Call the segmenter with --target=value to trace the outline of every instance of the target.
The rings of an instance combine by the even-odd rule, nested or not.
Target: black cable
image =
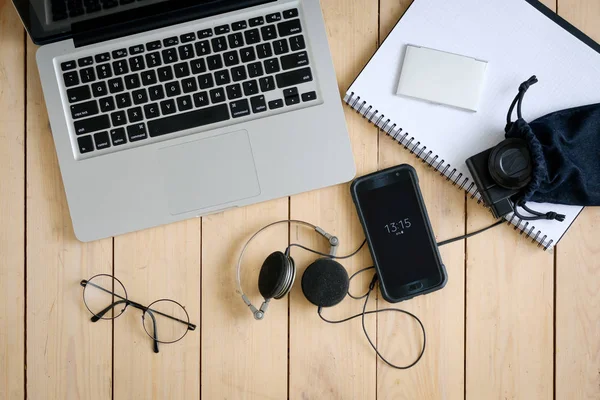
[[[440,247],[445,245],[451,243],[477,235],[502,224],[506,221],[500,220],[495,223],[487,227],[471,233],[450,239],[440,242],[437,243],[437,246]]]
[[[287,248],[285,252],[286,255],[289,255],[289,252],[292,247],[297,247],[315,254],[319,255],[333,259],[348,259],[359,253],[366,243],[366,238],[359,247],[355,251],[350,254],[343,256],[332,256],[332,255],[314,250],[299,244],[290,244]]]
[[[356,272],[350,276],[349,280],[349,284],[350,284],[353,278],[359,274],[374,268],[376,267],[372,266],[370,267],[364,268]],[[368,294],[370,292],[368,292],[361,296],[355,296],[350,293],[350,289],[348,289],[347,294],[352,298],[356,300],[359,300],[365,298]]]

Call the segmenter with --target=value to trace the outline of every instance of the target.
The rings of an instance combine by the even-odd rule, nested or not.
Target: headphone
[[[351,279],[361,273],[375,268],[371,267],[362,269],[349,277],[347,271],[336,259],[346,259],[354,256],[364,247],[366,240],[352,253],[344,256],[335,256],[339,245],[339,239],[313,224],[299,220],[280,220],[267,225],[253,234],[243,247],[237,262],[236,280],[238,293],[251,311],[256,320],[262,320],[272,299],[278,300],[284,297],[291,291],[296,277],[296,265],[294,260],[290,255],[290,247],[297,247],[322,256],[307,267],[302,277],[301,284],[303,294],[308,301],[318,307],[318,315],[323,321],[333,324],[342,323],[361,316],[363,331],[369,343],[379,357],[388,365],[397,369],[408,369],[418,363],[424,354],[426,343],[426,335],[424,326],[417,316],[407,311],[390,308],[368,311],[366,309],[370,294],[374,290],[378,277],[375,273],[369,285],[368,292],[361,296],[355,296],[348,292]],[[328,241],[330,248],[329,253],[322,253],[299,244],[290,244],[284,252],[278,251],[272,253],[266,258],[261,267],[258,280],[258,288],[263,300],[261,306],[257,309],[243,291],[241,284],[241,266],[244,255],[248,247],[259,234],[272,227],[283,223],[300,225],[312,229]],[[365,315],[381,312],[399,312],[414,318],[418,323],[423,333],[423,342],[421,350],[416,360],[406,366],[398,366],[391,363],[382,356],[368,334],[365,324]],[[355,299],[365,299],[361,313],[352,316],[341,320],[330,320],[322,315],[322,309],[338,305],[347,295]]]

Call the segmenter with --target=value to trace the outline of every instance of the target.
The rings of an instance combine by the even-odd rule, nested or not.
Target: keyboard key
[[[191,110],[193,106],[191,98],[189,95],[185,95],[177,98],[177,105],[180,112],[185,111]]]
[[[228,33],[230,32],[230,28],[229,25],[222,25],[214,28],[215,34],[218,35]]]
[[[226,37],[216,37],[211,40],[212,48],[214,52],[218,52],[228,50]]]
[[[163,45],[166,47],[173,46],[179,44],[179,39],[176,37],[170,37],[163,40]]]
[[[146,125],[143,123],[140,123],[136,124],[127,126],[127,130],[128,138],[130,142],[133,142],[145,139],[149,136],[147,136]]]
[[[64,82],[66,87],[71,87],[79,84],[79,78],[76,71],[72,71],[74,72],[68,72],[64,74],[63,73]]]
[[[207,62],[209,70],[211,71],[222,68],[223,66],[222,60],[220,55],[218,54],[216,55],[210,56],[207,58]]]
[[[259,96],[251,97],[250,101],[253,113],[258,113],[262,112],[267,111],[267,107],[264,94]]]
[[[133,102],[136,105],[143,104],[147,102],[148,102],[148,96],[146,90],[147,89],[141,88],[143,89],[139,89],[132,92]]]
[[[247,25],[246,21],[239,21],[231,24],[231,29],[232,27],[233,31],[237,31],[241,30],[246,29]]]
[[[273,42],[274,53],[275,55],[279,55],[284,54],[289,52],[289,48],[288,43],[286,39],[281,39]]]
[[[125,111],[118,111],[116,112],[110,114],[110,115],[113,127],[114,126],[121,126],[126,124],[127,123]]]
[[[181,78],[186,77],[190,75],[190,70],[188,64],[189,63],[181,63],[174,65],[175,77],[177,78]]]
[[[289,38],[290,46],[291,50],[294,51],[305,49],[306,47],[303,35],[300,35]]]
[[[265,60],[264,63],[265,72],[268,74],[272,74],[276,73],[280,71],[280,68],[279,63],[277,58],[270,58],[272,59]]]
[[[242,99],[240,100],[234,101],[229,103],[231,114],[233,118],[237,118],[245,116],[250,115],[250,111],[249,104],[247,99]]]
[[[245,40],[248,45],[259,43],[261,39],[260,38],[260,34],[258,29],[252,29],[245,32],[244,33]]]
[[[221,70],[214,73],[215,79],[216,84],[220,86],[221,85],[229,84],[231,81],[230,76],[228,70]]]
[[[183,60],[191,59],[195,56],[194,51],[193,45],[192,44],[189,44],[181,46],[178,49],[180,59]]]
[[[264,19],[261,15],[260,17],[251,18],[249,21],[249,26],[252,27],[259,26],[264,24]]]
[[[245,66],[241,66],[235,67],[231,69],[232,80],[235,82],[244,81],[247,77],[246,70]]]
[[[262,92],[267,92],[275,89],[275,84],[274,80],[272,76],[269,76],[261,78],[259,80],[260,87]]]
[[[270,40],[277,38],[276,28],[272,25],[268,25],[261,28],[262,39],[265,41]]]
[[[129,59],[129,65],[132,72],[140,71],[141,70],[145,69],[145,64],[143,56],[136,56]]]
[[[95,100],[85,102],[70,106],[71,114],[73,119],[77,119],[87,117],[98,114],[99,112],[98,106]]]
[[[300,102],[300,98],[298,95],[294,95],[294,96],[285,97],[285,102],[287,106],[298,104]]]
[[[91,96],[90,87],[86,85],[87,86],[82,86],[70,89],[67,90],[67,96],[69,100],[71,103],[89,99]]]
[[[259,89],[258,84],[256,80],[251,80],[243,83],[244,95],[249,96],[251,96],[259,93]]]
[[[67,71],[76,68],[76,64],[75,61],[68,61],[61,63],[61,70],[63,71]]]
[[[160,49],[162,46],[160,41],[154,41],[146,44],[146,50],[150,51]]]
[[[221,88],[218,88],[210,90],[210,98],[212,103],[218,103],[222,102],[226,100],[225,95],[225,91]]]
[[[212,29],[205,29],[197,32],[198,38],[207,38],[212,36],[213,34]]]
[[[76,121],[74,122],[75,134],[80,135],[102,130],[110,128],[110,123],[108,115],[99,115],[94,117]]]
[[[112,55],[113,59],[116,59],[126,57],[128,54],[126,49],[120,49],[112,51]]]
[[[124,86],[123,82],[121,78],[113,78],[115,79],[108,80],[108,86],[110,93],[118,93],[124,91]]]
[[[140,80],[138,75],[137,74],[133,74],[131,75],[127,75],[124,79],[126,88],[129,90],[135,89],[139,87],[140,87]]]
[[[148,122],[148,129],[151,137],[154,137],[193,128],[206,125],[228,120],[230,118],[227,105],[219,105],[192,111],[165,118],[153,120]]]
[[[95,57],[95,61],[98,63],[100,63],[105,62],[110,60],[110,54],[107,52],[99,54],[98,53]]]
[[[106,63],[96,66],[97,76],[98,74],[99,79],[104,79],[112,77],[112,73],[111,69],[110,64]]]
[[[157,78],[156,74],[154,70],[149,70],[141,73],[141,77],[143,85],[148,86],[157,83]]]
[[[166,49],[162,51],[162,57],[165,64],[169,63],[173,63],[179,61],[176,49],[175,49],[169,48],[171,49]]]
[[[214,86],[214,81],[212,77],[212,74],[205,74],[198,76],[198,84],[200,89],[206,89],[210,88]]]
[[[287,72],[276,75],[277,87],[281,88],[298,85],[298,84],[308,82],[313,80],[311,69],[308,67],[306,68],[300,69]]]
[[[170,66],[166,66],[164,67],[158,68],[157,72],[158,78],[160,82],[164,82],[169,81],[173,79],[173,72],[171,67]]]
[[[205,55],[207,55],[211,53],[210,45],[208,40],[204,40],[206,41],[202,41],[195,43],[196,52],[198,56]]]
[[[277,26],[278,32],[281,37],[298,34],[302,32],[301,24],[299,18],[294,20],[286,21],[278,24]]]
[[[238,48],[243,46],[244,42],[242,33],[233,33],[235,34],[228,35],[228,39],[229,47],[232,49]]]
[[[89,57],[85,57],[78,60],[78,66],[81,67],[92,65],[93,63],[94,62],[92,57],[90,55]]]
[[[205,91],[201,92],[193,94],[194,104],[196,108],[204,107],[208,105],[209,105],[209,100],[208,93]]]
[[[299,13],[298,14],[298,9],[294,8],[295,9],[291,9],[283,11],[283,17],[284,19],[288,19],[298,17]]]
[[[245,63],[251,62],[255,60],[256,60],[256,54],[253,47],[248,47],[240,50],[241,61]]]
[[[186,34],[180,35],[180,39],[182,43],[186,43],[194,41],[196,39],[196,35],[192,32]]]
[[[191,77],[193,78],[188,78],[181,81],[183,93],[189,93],[194,92],[197,90],[197,86],[195,78]]]
[[[105,97],[101,99],[99,99],[100,109],[103,112],[107,112],[115,110],[115,103],[113,97]]]
[[[269,100],[268,107],[269,105],[269,109],[273,110],[275,109],[282,108],[284,105],[283,100],[279,99],[276,100],[270,101]]]
[[[144,46],[142,45],[138,45],[130,47],[129,48],[129,53],[132,55],[139,54],[144,52]]]
[[[316,100],[317,96],[315,91],[311,91],[311,92],[304,93],[301,97],[303,102],[307,102],[311,101]]]
[[[180,82],[175,81],[174,82],[170,82],[164,85],[165,87],[165,92],[167,96],[168,97],[172,97],[177,96],[181,94],[181,89],[179,83]]]
[[[160,106],[156,103],[152,103],[144,106],[144,113],[146,118],[148,119],[155,118],[159,116],[160,116],[159,107]]]
[[[281,20],[281,18],[282,18],[280,13],[274,13],[266,16],[266,20],[268,23],[272,22],[276,22]]]
[[[108,93],[107,91],[106,82],[98,82],[91,85],[92,92],[94,96],[94,97],[98,97],[106,95]]]
[[[190,60],[191,70],[193,74],[197,74],[202,73],[207,71],[205,60],[202,58],[201,58],[191,61]]]
[[[118,129],[114,129],[110,130],[110,134],[113,146],[116,146],[121,145],[127,143],[127,141],[124,128],[116,128]]]
[[[227,52],[223,54],[223,57],[225,62],[225,66],[229,67],[232,66],[239,64],[240,61],[238,55],[237,51],[230,51],[232,52]]]
[[[96,78],[93,67],[89,67],[80,70],[80,75],[82,84],[83,83],[88,83],[94,81]]]
[[[286,97],[290,97],[298,95],[298,88],[294,87],[286,89],[283,90],[284,99]]]
[[[135,107],[127,110],[127,115],[130,122],[138,122],[142,120],[143,120],[143,116],[141,107]]]
[[[295,53],[285,56],[281,57],[281,65],[284,70],[293,69],[298,67],[305,66],[309,64],[308,56],[306,51],[302,51],[304,52]]]
[[[99,132],[93,135],[95,144],[97,150],[101,150],[107,148],[111,146],[107,130],[102,132]]]
[[[239,84],[235,84],[226,87],[227,95],[229,100],[237,99],[238,98],[242,97],[242,90],[240,85]]]
[[[94,151],[93,141],[91,136],[86,136],[82,137],[78,137],[78,145],[80,153],[83,154],[93,151]]]
[[[116,103],[118,108],[126,108],[131,106],[131,97],[129,93],[123,93],[115,96]]]
[[[129,71],[129,70],[126,60],[121,60],[113,62],[113,70],[115,75],[122,75],[130,72]]]
[[[153,52],[155,53],[150,53],[145,56],[148,67],[149,68],[160,66],[162,64],[159,53],[157,52]]]
[[[163,101],[160,103],[161,109],[163,115],[167,115],[175,113],[176,111],[175,101],[173,99],[170,99]]]
[[[248,67],[248,76],[251,78],[262,76],[264,74],[263,70],[262,65],[259,61],[254,63],[248,64],[247,69]]]
[[[270,57],[273,55],[271,45],[268,43],[263,43],[256,46],[256,48],[257,54],[259,59],[262,59]]]

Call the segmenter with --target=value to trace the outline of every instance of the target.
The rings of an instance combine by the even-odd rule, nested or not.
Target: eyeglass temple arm
[[[196,329],[196,325],[182,320],[155,310],[152,310],[138,303],[128,300],[117,294],[93,283],[91,283],[83,279],[80,283],[84,287],[89,284],[103,291],[123,300],[115,302],[108,306],[97,314],[92,317],[92,322],[95,322],[102,318],[104,314],[117,305],[125,303],[139,309],[143,311],[151,311],[155,313],[168,318],[179,322],[184,324],[188,326],[188,330],[193,331]]]
[[[158,344],[157,327],[156,320],[151,310],[147,310],[148,313],[152,319],[153,325],[153,337],[152,335],[154,347],[153,349],[155,353],[159,353]],[[144,319],[144,315],[142,315],[142,319]]]

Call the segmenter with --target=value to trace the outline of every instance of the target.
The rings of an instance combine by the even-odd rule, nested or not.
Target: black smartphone
[[[381,291],[385,300],[394,303],[443,288],[447,281],[447,274],[441,259],[419,186],[416,171],[410,165],[404,164],[358,178],[351,184],[351,192],[360,220],[362,224],[379,279]]]

